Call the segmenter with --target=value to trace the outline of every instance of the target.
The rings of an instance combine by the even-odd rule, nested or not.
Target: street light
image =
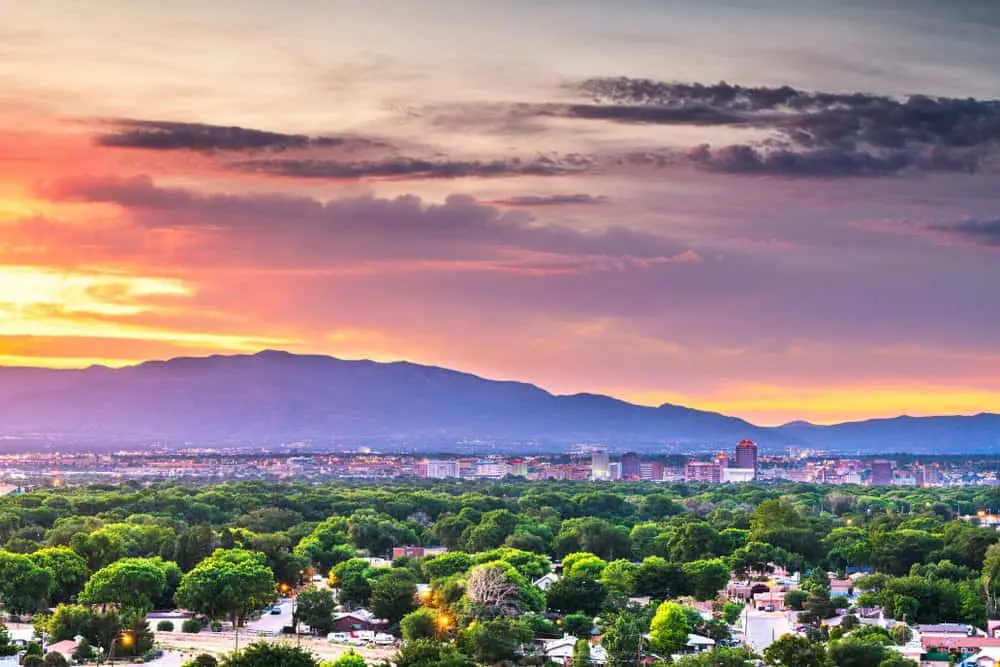
[[[111,663],[115,645],[120,641],[121,645],[126,648],[130,648],[134,642],[134,637],[131,632],[126,631],[121,633],[112,640],[107,655],[107,661]]]

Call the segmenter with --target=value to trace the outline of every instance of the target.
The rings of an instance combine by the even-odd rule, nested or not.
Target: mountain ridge
[[[52,437],[64,442],[100,440],[185,443],[194,445],[308,442],[317,445],[360,440],[410,443],[416,446],[481,441],[556,449],[583,441],[647,450],[676,451],[728,449],[747,436],[768,448],[794,446],[862,452],[931,450],[1000,451],[1000,415],[991,414],[880,418],[826,425],[797,421],[775,427],[762,427],[737,417],[668,403],[648,407],[597,393],[555,394],[533,384],[515,380],[495,380],[462,371],[404,361],[347,360],[320,354],[296,354],[279,350],[263,350],[259,353],[178,357],[115,368],[96,366],[78,369],[49,369],[33,367],[0,367],[0,437]]]

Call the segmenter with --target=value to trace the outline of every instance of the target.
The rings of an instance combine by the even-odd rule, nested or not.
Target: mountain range
[[[780,427],[761,427],[735,417],[675,405],[643,406],[596,394],[555,395],[528,383],[490,380],[453,370],[404,362],[349,361],[325,356],[266,351],[252,355],[215,356],[152,361],[117,369],[98,366],[75,370],[0,367],[0,434],[7,442],[44,441],[67,447],[75,443],[173,443],[179,445],[277,445],[293,443],[320,446],[337,443],[364,442],[441,452],[459,445],[558,450],[571,444],[598,443],[647,451],[676,452],[730,448],[742,438],[752,438],[765,448],[796,446],[864,453],[891,452],[1000,452],[1000,415],[890,418],[823,426],[798,421]]]

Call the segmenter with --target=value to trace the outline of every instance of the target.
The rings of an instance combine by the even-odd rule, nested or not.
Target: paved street
[[[760,653],[774,641],[783,635],[793,631],[785,613],[779,612],[747,611],[743,618],[747,644],[756,652]]]

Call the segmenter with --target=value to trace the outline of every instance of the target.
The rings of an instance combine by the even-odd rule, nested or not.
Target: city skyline
[[[885,416],[1000,412],[999,298],[1000,165],[1000,11],[989,2],[768,2],[568,3],[410,2],[388,9],[364,2],[137,3],[45,1],[0,7],[3,147],[0,163],[0,365],[71,367],[276,348],[342,357],[413,361],[536,384],[556,393],[598,392],[648,406],[666,402],[735,415],[765,426],[800,419],[823,423]]]

